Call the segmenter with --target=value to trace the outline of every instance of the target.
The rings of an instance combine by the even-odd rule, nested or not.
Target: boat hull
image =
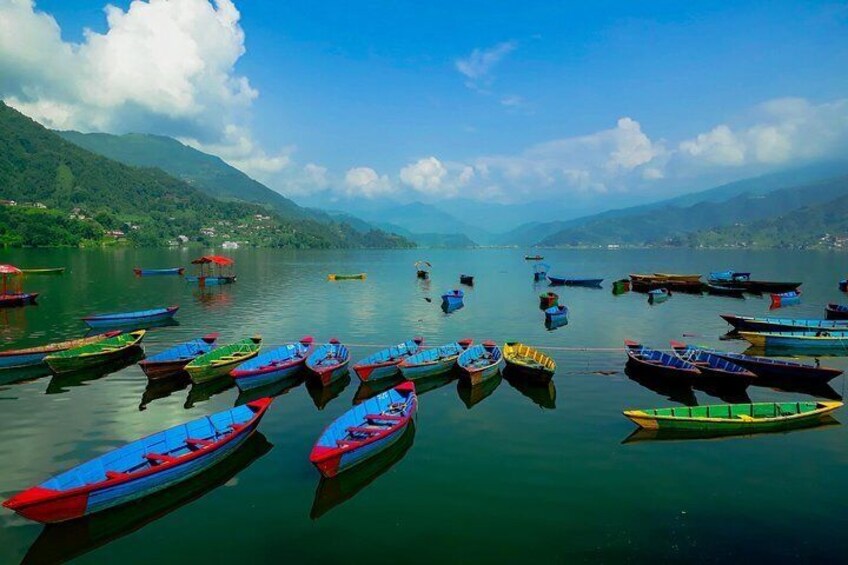
[[[422,379],[449,373],[453,368],[456,362],[458,356],[448,359],[442,360],[438,362],[413,365],[404,365],[400,366],[400,370],[403,377],[408,380]]]
[[[401,360],[396,361],[398,362],[369,365],[354,365],[353,370],[362,382],[370,382],[390,379],[395,377],[399,374],[400,370],[398,366]]]
[[[848,320],[841,322],[837,320],[800,319],[784,318],[759,318],[729,315],[720,316],[738,331],[770,332],[836,330],[848,330]]]
[[[245,374],[238,374],[235,370],[231,372],[235,382],[240,391],[246,391],[273,384],[292,377],[301,371],[303,367],[303,359],[299,363],[269,371],[265,371]]]
[[[191,360],[177,360],[173,361],[168,361],[147,363],[143,361],[138,363],[149,380],[154,380],[166,378],[175,375],[184,371],[185,367]]]
[[[101,328],[127,326],[140,327],[146,324],[156,323],[172,319],[178,310],[178,307],[170,307],[154,314],[139,316],[123,316],[119,315],[97,316],[82,319],[90,328]]]
[[[186,276],[185,281],[189,283],[196,284],[201,287],[210,286],[214,286],[232,284],[236,281],[236,275],[231,276]]]
[[[13,293],[11,294],[6,294],[0,295],[0,308],[5,307],[14,307],[35,304],[39,293]]]
[[[494,364],[494,365],[481,369],[469,370],[463,368],[464,379],[468,381],[473,386],[478,385],[496,376],[499,372],[499,364]]]
[[[185,269],[181,267],[177,268],[155,269],[134,269],[134,273],[138,276],[166,276],[173,275],[178,276],[184,273]]]
[[[7,369],[24,367],[38,365],[42,364],[48,353],[44,352],[38,353],[21,354],[17,355],[0,356],[0,369]]]
[[[229,363],[217,365],[205,365],[195,366],[187,365],[185,369],[194,384],[198,384],[208,382],[222,377],[229,376],[230,372],[238,365],[247,360],[254,357],[258,354],[258,350],[250,354]]]
[[[65,267],[60,267],[56,268],[44,268],[22,269],[22,272],[27,275],[59,275],[65,273]]]
[[[349,361],[346,361],[332,368],[323,369],[309,368],[310,372],[316,377],[316,381],[320,382],[322,386],[326,387],[338,381],[348,374],[348,369]]]
[[[834,336],[807,337],[776,333],[740,332],[743,338],[756,347],[773,349],[842,352],[848,356],[848,331],[844,331],[844,335]]]
[[[841,370],[832,368],[811,366],[798,363],[789,363],[783,364],[767,358],[761,358],[711,350],[710,352],[747,369],[762,378],[768,379],[787,380],[810,383],[825,383],[842,374]]]
[[[848,309],[841,309],[845,307],[840,308],[839,305],[829,304],[826,308],[826,320],[844,320],[848,324]]]

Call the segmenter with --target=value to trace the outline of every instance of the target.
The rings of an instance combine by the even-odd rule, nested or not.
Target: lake
[[[343,480],[323,483],[308,460],[309,450],[326,425],[371,391],[354,380],[326,392],[300,384],[280,393],[253,439],[222,466],[184,486],[110,514],[46,529],[2,509],[1,561],[77,559],[81,562],[271,561],[470,562],[560,561],[683,560],[831,561],[848,547],[844,531],[848,523],[848,426],[835,425],[784,433],[716,440],[627,441],[635,426],[621,415],[623,409],[668,406],[679,402],[724,403],[698,390],[686,396],[648,389],[625,376],[622,340],[630,337],[664,349],[671,338],[742,351],[745,342],[718,340],[729,329],[718,313],[768,314],[769,299],[679,295],[651,307],[644,294],[612,295],[609,283],[632,272],[705,272],[732,268],[753,272],[757,279],[804,280],[802,304],[777,311],[788,317],[821,317],[826,302],[848,302],[836,285],[848,272],[846,255],[795,251],[600,250],[543,250],[555,273],[604,277],[604,289],[560,287],[557,291],[571,312],[569,325],[548,332],[537,298],[545,287],[533,283],[523,250],[312,251],[234,250],[238,283],[202,291],[175,277],[135,278],[132,267],[187,266],[198,250],[0,250],[0,262],[26,267],[67,266],[64,276],[28,277],[25,288],[42,293],[37,306],[0,311],[0,339],[4,350],[84,335],[83,314],[179,304],[178,325],[151,330],[143,343],[148,354],[212,331],[221,332],[221,344],[261,333],[266,348],[312,334],[320,342],[336,336],[350,346],[354,360],[419,334],[432,346],[462,338],[524,341],[550,351],[559,367],[551,389],[528,388],[499,379],[482,390],[469,390],[452,380],[422,393],[416,430],[383,459]],[[0,402],[0,493],[5,497],[127,441],[245,401],[228,382],[196,388],[179,380],[152,387],[136,364],[108,374],[44,378],[1,387]],[[473,273],[476,285],[466,289],[465,307],[448,315],[440,309],[439,294],[458,285],[459,273]],[[808,399],[812,395],[752,386],[747,391],[752,401]],[[366,281],[327,282],[327,273],[362,272],[369,274]],[[433,262],[431,281],[416,280],[413,264],[419,258]],[[846,370],[848,358],[835,356],[822,362]],[[836,378],[828,395],[842,395],[845,377]]]

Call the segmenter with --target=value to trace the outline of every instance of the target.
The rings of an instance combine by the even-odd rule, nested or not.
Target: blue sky
[[[655,197],[810,160],[831,158],[844,150],[845,128],[817,132],[848,116],[844,103],[848,87],[848,4],[805,2],[429,2],[280,2],[235,0],[244,53],[235,57],[228,74],[249,80],[250,96],[231,106],[215,99],[215,115],[228,114],[216,130],[205,117],[169,115],[160,105],[135,114],[98,100],[96,110],[115,114],[114,120],[68,118],[82,101],[62,99],[64,124],[86,130],[145,129],[178,137],[215,152],[279,190],[300,199],[349,198],[440,200],[461,197],[506,201],[570,196],[601,201],[614,193],[633,200],[645,194]],[[64,43],[85,44],[84,27],[106,36],[110,30],[100,1],[42,0],[35,9],[56,18]],[[1,95],[21,109],[37,111],[32,88],[16,88],[0,80]],[[766,152],[762,130],[776,127],[793,149],[778,156]],[[609,164],[623,142],[632,151],[625,161]],[[804,149],[810,139],[833,139],[815,152]],[[46,112],[41,121],[58,127],[57,119]],[[202,0],[181,0],[193,11]],[[113,3],[126,12],[130,1]]]

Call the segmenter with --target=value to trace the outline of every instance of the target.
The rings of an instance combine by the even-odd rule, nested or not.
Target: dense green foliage
[[[277,214],[257,205],[218,200],[160,170],[131,167],[89,152],[65,140],[0,102],[0,199],[16,201],[20,204],[42,204],[48,211],[6,206],[0,227],[4,245],[76,245],[92,240],[113,241],[104,230],[120,230],[126,234],[126,241],[138,245],[150,246],[163,245],[183,234],[189,241],[212,245],[225,240],[239,241],[251,245],[301,248],[360,247],[392,247],[413,245],[403,238],[377,230],[361,233],[344,224],[327,225],[310,219],[284,220]]]

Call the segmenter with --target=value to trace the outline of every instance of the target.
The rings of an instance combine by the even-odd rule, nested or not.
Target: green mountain
[[[140,167],[156,167],[217,199],[241,201],[258,204],[275,211],[285,218],[314,218],[316,215],[229,165],[217,156],[207,154],[185,145],[171,137],[145,134],[114,135],[101,133],[84,134],[76,131],[58,131],[59,136],[91,152],[125,164]]]
[[[439,247],[457,246],[461,247],[476,246],[475,242],[488,242],[492,235],[486,231],[469,224],[436,206],[419,202],[373,209],[373,211],[359,213],[363,218],[385,230],[389,229],[414,240],[421,245],[434,246],[430,244],[437,243]],[[428,243],[422,243],[425,239]]]
[[[92,153],[72,144],[13,109],[0,102],[0,199],[18,202],[15,207],[6,202],[0,208],[0,245],[77,245],[124,239],[136,245],[162,245],[183,235],[190,241],[211,245],[226,240],[241,241],[251,245],[291,247],[392,247],[413,245],[403,238],[375,230],[363,234],[344,224],[323,224],[312,220],[288,219],[257,205],[218,200],[160,170],[131,167]],[[125,233],[108,235],[107,231]]]
[[[543,246],[590,246],[611,244],[642,245],[680,243],[690,233],[746,222],[775,218],[807,206],[825,202],[848,194],[848,175],[776,190],[767,191],[761,189],[744,192],[725,200],[703,199],[692,205],[690,197],[668,201],[663,204],[616,215],[607,214],[570,223],[567,227],[541,240],[539,244]]]

